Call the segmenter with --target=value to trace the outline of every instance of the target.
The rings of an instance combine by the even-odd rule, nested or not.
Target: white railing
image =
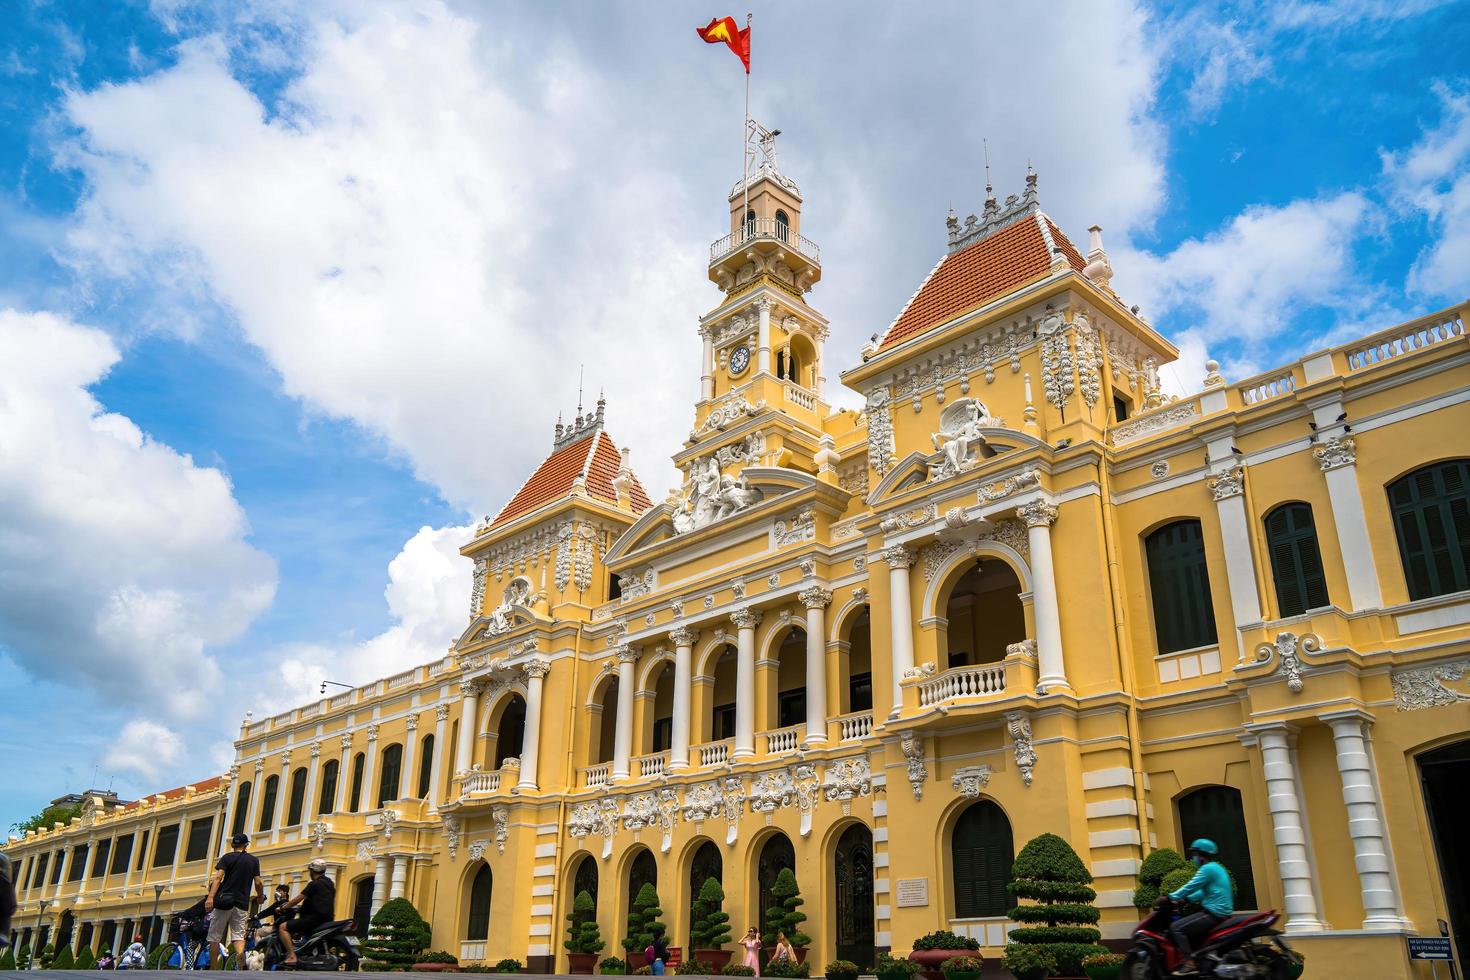
[[[741,229],[714,242],[710,248],[710,263],[715,262],[734,251],[748,242],[758,240],[774,240],[784,243],[813,262],[820,262],[820,249],[815,243],[791,231],[788,224],[767,218],[747,221]]]
[[[414,679],[417,669],[406,671],[388,678],[387,682],[387,686],[390,690],[409,685]]]
[[[300,708],[298,714],[298,720],[314,717],[322,711],[321,703],[317,702]]]
[[[785,401],[809,410],[815,410],[816,404],[816,398],[814,394],[792,381],[787,381],[785,385]]]
[[[595,766],[588,767],[582,770],[582,787],[599,787],[608,785],[610,775],[610,762],[605,762]]]
[[[861,739],[871,734],[873,726],[873,715],[871,711],[847,714],[830,720],[838,725],[840,741],[849,741]]]
[[[733,745],[733,740],[726,739],[721,741],[700,744],[693,747],[697,754],[698,764],[701,768],[725,764]]]
[[[478,961],[485,959],[487,952],[487,941],[462,941],[460,945],[460,952],[458,958],[461,962]]]
[[[1248,405],[1263,402],[1295,391],[1295,381],[1293,373],[1289,370],[1282,374],[1269,377],[1251,379],[1236,386],[1244,402]]]
[[[1345,349],[1348,371],[1361,370],[1393,358],[1465,335],[1464,324],[1457,309],[1384,331]]]
[[[773,755],[794,752],[799,748],[802,738],[805,733],[805,725],[796,725],[763,733],[766,745],[766,754]]]
[[[641,778],[648,778],[663,774],[667,762],[668,752],[663,752],[637,757],[637,772]]]
[[[1006,685],[1005,667],[1001,664],[955,667],[919,685],[919,706],[926,706],[957,698],[983,696],[1004,693]]]
[[[247,735],[255,735],[263,733],[270,726],[268,721],[255,722],[246,728]]]
[[[464,796],[476,793],[493,793],[499,791],[501,780],[501,770],[493,771],[473,771],[464,775],[462,790]]]
[[[346,706],[352,704],[353,692],[348,692],[334,696],[330,700],[330,707],[334,709]]]

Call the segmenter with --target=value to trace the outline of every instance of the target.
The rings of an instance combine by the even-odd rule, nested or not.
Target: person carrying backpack
[[[234,949],[238,966],[243,967],[247,915],[252,890],[257,899],[264,900],[264,890],[258,858],[246,852],[250,836],[240,832],[231,839],[232,852],[222,856],[216,864],[204,908],[213,913],[207,934],[213,968],[222,968],[227,956],[225,945],[226,935]]]

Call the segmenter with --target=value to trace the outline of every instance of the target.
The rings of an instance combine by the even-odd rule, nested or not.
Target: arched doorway
[[[503,711],[497,728],[496,749],[494,768],[499,770],[507,759],[520,757],[524,741],[526,710],[525,701],[517,694],[512,694]]]
[[[1470,965],[1470,899],[1470,877],[1463,872],[1470,864],[1470,846],[1463,834],[1464,815],[1470,807],[1470,739],[1420,755],[1418,762],[1434,848],[1439,864],[1454,943],[1459,956],[1461,976]]]
[[[361,938],[367,936],[371,916],[374,886],[374,877],[370,875],[358,879],[354,886],[353,897],[353,909],[352,916],[354,923],[354,933]]]
[[[838,839],[834,859],[836,958],[848,960],[866,969],[874,965],[875,953],[873,846],[872,833],[866,825],[856,823],[849,826]]]
[[[649,688],[654,692],[652,710],[648,712],[647,752],[654,753],[670,750],[672,742],[674,691],[674,667],[672,661],[667,661],[656,667]]]
[[[1013,905],[1006,888],[1014,860],[1013,836],[1008,819],[999,806],[990,800],[980,800],[966,808],[957,819],[951,835],[951,850],[955,917],[961,919],[986,918],[1004,916]]]
[[[955,583],[945,604],[946,669],[965,666],[1000,662],[1005,657],[1007,646],[1026,639],[1025,614],[1019,597],[1022,589],[1016,574],[1006,562],[996,558],[978,559]]]
[[[599,879],[596,861],[589,855],[584,855],[575,870],[573,878],[572,895],[573,902],[577,895],[584,891],[588,893],[592,900],[595,909],[597,904]]]
[[[1199,788],[1180,796],[1177,801],[1182,853],[1186,852],[1190,841],[1206,837],[1217,844],[1221,863],[1233,874],[1236,888],[1235,905],[1238,909],[1256,909],[1256,897],[1241,793],[1232,787],[1217,785]]]
[[[630,864],[624,918],[632,910],[636,897],[646,883],[657,888],[657,864],[653,854],[646,848],[642,848]]]
[[[723,876],[723,868],[722,857],[717,846],[711,841],[705,840],[695,852],[690,865],[688,896],[688,921],[691,934],[688,939],[687,949],[692,951],[694,947],[692,935],[695,913],[695,904],[706,879],[713,878],[722,882]]]
[[[763,935],[768,931],[767,912],[775,902],[771,891],[781,869],[795,870],[794,848],[789,838],[778,830],[766,840],[761,849],[757,864],[756,885],[756,919]]]
[[[466,920],[464,937],[467,942],[484,941],[488,939],[493,886],[493,874],[488,864],[482,862],[469,883]]]
[[[600,714],[592,730],[596,742],[588,754],[594,763],[611,762],[615,751],[616,727],[619,693],[617,679],[615,675],[608,679],[600,701]]]
[[[67,946],[71,944],[75,920],[73,912],[69,909],[61,914],[56,936],[55,945],[58,949],[63,946]]]
[[[872,691],[871,625],[870,610],[865,607],[855,620],[848,634],[847,665],[847,688],[842,692],[844,713],[871,711],[873,706]]]

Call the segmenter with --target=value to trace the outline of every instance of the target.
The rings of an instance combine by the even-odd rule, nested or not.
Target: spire
[[[600,390],[595,409],[584,413],[582,400],[583,396],[582,384],[579,379],[579,389],[577,413],[572,423],[564,425],[559,412],[554,443],[554,449],[561,449],[604,429],[606,401],[604,392]]]
[[[991,179],[988,149],[988,140],[982,140],[984,152],[986,181],[986,196],[983,213],[987,219],[998,212],[998,204],[994,196]]]

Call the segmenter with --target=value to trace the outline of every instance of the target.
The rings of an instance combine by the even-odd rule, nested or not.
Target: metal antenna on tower
[[[990,167],[990,162],[988,152],[988,139],[982,137],[982,142],[986,180],[986,187],[987,197],[991,196],[992,190]]]

